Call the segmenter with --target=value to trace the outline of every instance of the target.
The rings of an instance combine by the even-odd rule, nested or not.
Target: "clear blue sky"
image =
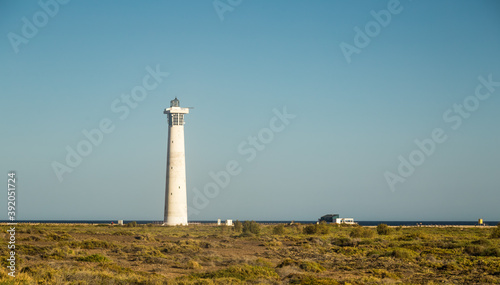
[[[226,0],[218,2],[219,14],[211,1],[71,1],[66,4],[44,0],[45,9],[36,1],[0,1],[0,67],[1,113],[0,167],[6,179],[8,170],[17,170],[18,219],[44,219],[163,220],[167,125],[163,110],[176,95],[184,107],[193,107],[185,124],[188,199],[190,220],[238,219],[271,220],[314,220],[324,214],[335,213],[361,220],[500,220],[500,85],[500,5],[499,1],[400,1],[399,5],[392,1],[243,1],[231,8]],[[98,128],[104,118],[114,127],[70,173],[65,171],[60,182],[53,168],[54,161],[66,165],[67,146],[73,149],[86,138],[82,131]],[[435,128],[447,137],[405,178],[398,171],[400,156],[409,161],[411,153],[419,150],[414,141],[430,139]],[[234,159],[242,171],[210,198],[195,202],[195,188],[201,191],[214,180],[209,173],[221,171]],[[147,68],[160,70],[159,81],[147,78],[147,86],[156,85],[132,108],[120,99],[142,89]],[[266,129],[275,116],[273,109],[282,111],[285,106],[288,113],[296,115],[282,131],[270,134]],[[249,160],[250,136],[260,135],[269,141]],[[388,172],[401,177],[390,187],[386,177]],[[341,47],[348,45],[358,50],[346,57]],[[454,105],[466,104],[471,111],[455,109]],[[356,28],[371,34],[366,42]],[[6,218],[6,202],[0,204],[1,215]],[[483,87],[479,77],[491,82]],[[383,25],[375,22],[378,14]]]

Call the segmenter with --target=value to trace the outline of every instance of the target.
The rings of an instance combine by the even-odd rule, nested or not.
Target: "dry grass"
[[[338,227],[330,225],[309,226],[303,225],[258,225],[246,222],[245,230],[237,231],[231,228],[202,225],[193,225],[185,227],[165,227],[153,225],[120,226],[98,225],[18,225],[16,234],[17,276],[13,278],[7,275],[6,265],[7,251],[6,235],[2,234],[0,249],[0,284],[384,284],[388,283],[421,284],[447,283],[456,284],[500,284],[500,240],[498,236],[499,228],[471,227],[459,228],[455,227],[433,228],[419,227],[389,228]],[[2,226],[3,234],[7,226]]]

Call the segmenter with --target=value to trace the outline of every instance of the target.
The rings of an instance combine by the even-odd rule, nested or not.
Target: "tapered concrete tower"
[[[187,225],[187,203],[186,180],[185,155],[184,134],[184,115],[189,113],[189,108],[181,108],[179,105],[179,100],[176,98],[170,102],[170,108],[165,109],[164,114],[168,114],[168,125],[167,160],[166,179],[164,225]]]

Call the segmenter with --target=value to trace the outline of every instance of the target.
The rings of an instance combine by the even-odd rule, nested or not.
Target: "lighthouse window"
[[[171,125],[182,125],[184,124],[184,120],[183,118],[184,114],[181,114],[175,113],[171,115]]]

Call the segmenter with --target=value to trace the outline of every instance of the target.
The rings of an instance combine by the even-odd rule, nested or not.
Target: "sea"
[[[390,226],[415,226],[419,225],[426,226],[471,226],[478,225],[478,220],[474,221],[357,221],[355,222],[362,226],[375,226],[379,224],[386,224]],[[16,220],[15,223],[50,223],[73,224],[106,224],[117,223],[117,220]],[[139,224],[161,224],[164,222],[157,220],[134,220]],[[214,220],[202,220],[198,221],[194,220],[188,222],[194,224],[213,224],[218,222]],[[291,221],[255,221],[264,224],[282,224],[284,223],[289,224]],[[484,225],[493,226],[499,224],[499,221],[484,221]],[[318,221],[294,221],[294,223],[309,224],[315,223]],[[0,223],[12,223],[9,221],[5,220],[1,220]],[[132,220],[123,220],[124,224],[134,221]]]

